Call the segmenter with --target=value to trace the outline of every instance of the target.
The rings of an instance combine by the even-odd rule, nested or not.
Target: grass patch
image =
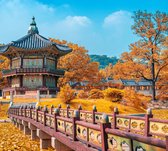
[[[80,105],[81,105],[83,110],[87,110],[91,111],[94,104],[95,106],[96,104],[97,109],[99,112],[112,113],[115,107],[118,107],[120,113],[125,114],[139,113],[143,113],[146,111],[143,109],[136,109],[136,108],[123,105],[119,104],[120,103],[116,103],[103,99],[91,99],[87,100],[83,99],[75,99],[71,101],[70,105],[72,109],[77,109],[79,104]],[[61,101],[61,99],[56,98],[54,99],[42,99],[44,100],[39,103],[40,106],[45,106],[45,105],[49,107],[52,105],[56,106],[57,108],[60,103],[62,106],[62,108],[66,108],[67,105]]]

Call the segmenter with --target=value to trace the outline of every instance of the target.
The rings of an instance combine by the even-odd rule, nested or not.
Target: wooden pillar
[[[44,75],[42,75],[42,87],[46,87],[46,76]]]
[[[23,87],[23,75],[20,75],[20,87]]]
[[[43,68],[46,68],[46,56],[44,54],[43,59]]]
[[[20,68],[23,68],[23,56],[20,56]]]
[[[55,67],[57,70],[57,56],[55,59]]]

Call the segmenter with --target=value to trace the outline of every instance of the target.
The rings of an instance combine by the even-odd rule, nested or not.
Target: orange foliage
[[[90,82],[91,83],[93,83],[97,81],[99,76],[98,75],[98,70],[99,72],[98,66],[99,68],[99,63],[97,62],[90,62],[90,58],[88,54],[86,53],[88,52],[85,48],[72,43],[68,43],[65,41],[61,41],[54,39],[49,39],[52,41],[61,44],[67,44],[73,51],[65,56],[60,58],[58,63],[58,67],[60,68],[67,69],[63,78],[60,78],[60,85],[63,85],[69,82],[70,81],[76,82],[80,82],[86,80]]]
[[[133,17],[134,21],[134,25],[132,27],[133,30],[136,35],[140,36],[140,40],[130,45],[130,52],[126,52],[122,54],[121,59],[121,61],[116,64],[113,68],[113,72],[114,78],[135,79],[145,79],[151,81],[153,85],[153,100],[155,100],[155,85],[157,80],[159,80],[159,76],[161,75],[161,71],[168,65],[168,50],[163,48],[164,44],[166,47],[166,41],[168,41],[166,37],[167,35],[164,33],[168,32],[168,14],[159,12],[159,11],[154,14],[150,13],[148,13],[145,11],[136,11]]]
[[[63,86],[58,94],[58,97],[63,101],[61,102],[66,102],[64,103],[69,104],[71,100],[73,100],[75,97],[75,90],[74,90],[67,84],[64,86]]]
[[[0,55],[0,88],[3,88],[6,84],[7,83],[6,79],[3,79],[2,76],[2,70],[10,68],[9,67],[9,60],[5,57]]]
[[[112,69],[113,71],[113,66],[114,65],[110,64],[104,69],[102,69],[99,71],[102,77],[106,79],[113,76],[112,73],[113,75]]]
[[[116,102],[121,101],[124,95],[124,91],[119,89],[113,88],[109,88],[103,91],[105,99],[109,100],[113,102]]]
[[[85,90],[80,90],[79,92],[78,90],[77,98],[79,99],[83,99],[88,98],[88,92],[83,91]]]
[[[104,98],[104,95],[102,91],[98,89],[92,89],[89,93],[89,99],[99,99]]]
[[[123,98],[127,106],[130,106],[138,108],[147,108],[147,104],[151,99],[151,97],[143,95],[143,94],[136,93],[136,92],[132,90],[128,90],[124,92],[124,98]]]

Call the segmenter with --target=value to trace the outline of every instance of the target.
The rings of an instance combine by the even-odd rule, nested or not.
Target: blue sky
[[[133,23],[132,16],[134,11],[139,10],[146,10],[150,12],[154,12],[157,10],[164,12],[168,12],[168,0],[0,0],[0,43],[7,43],[11,41],[16,40],[21,37],[27,34],[27,30],[31,21],[32,16],[35,16],[37,24],[40,34],[46,37],[50,37],[58,39],[63,39],[80,45],[85,47],[89,52],[89,54],[96,54],[112,56],[120,56],[121,53],[129,50],[129,44],[135,42],[138,38],[131,30],[131,26]]]

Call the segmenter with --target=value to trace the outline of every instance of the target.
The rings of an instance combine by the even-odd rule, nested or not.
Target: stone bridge
[[[47,107],[42,108],[38,106],[36,109],[33,105],[27,106],[16,106],[14,105],[9,108],[8,112],[9,116],[14,124],[21,130],[23,130],[25,135],[31,135],[32,140],[39,138],[40,140],[40,149],[47,149],[50,145],[58,151],[69,151],[73,150],[78,151],[96,151],[94,150],[103,151],[163,151],[168,150],[168,120],[162,120],[153,118],[152,112],[149,108],[146,114],[142,117],[134,115],[120,115],[116,107],[113,114],[107,114],[101,113],[97,111],[96,106],[94,106],[92,111],[88,111],[82,110],[81,106],[76,110],[70,109],[69,105],[64,110],[60,105],[57,109],[52,106],[49,110]]]

